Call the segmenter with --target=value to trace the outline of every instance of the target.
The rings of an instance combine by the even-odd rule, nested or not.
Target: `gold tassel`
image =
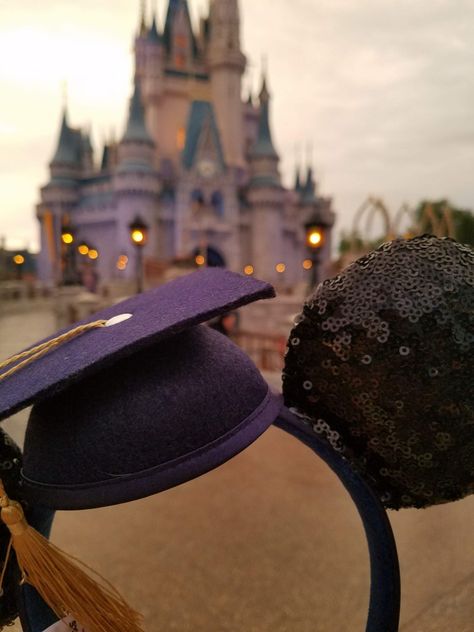
[[[0,496],[1,518],[11,532],[12,542],[23,577],[23,581],[31,584],[60,619],[69,615],[90,632],[143,632],[141,625],[142,617],[128,605],[119,592],[105,579],[77,559],[64,552],[51,543],[27,523],[21,505],[17,502],[9,499],[0,480]],[[89,573],[93,573],[99,581],[91,577]]]

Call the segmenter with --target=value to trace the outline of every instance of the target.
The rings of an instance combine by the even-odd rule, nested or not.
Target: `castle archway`
[[[207,246],[206,259],[206,265],[209,267],[227,267],[225,258],[221,252],[217,249],[212,246]],[[193,258],[203,254],[201,249],[197,247],[193,251]]]

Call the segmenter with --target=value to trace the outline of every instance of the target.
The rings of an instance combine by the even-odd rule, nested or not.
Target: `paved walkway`
[[[363,632],[368,598],[368,557],[362,529],[357,513],[335,476],[309,450],[272,428],[251,447],[225,465],[199,479],[150,498],[120,506],[81,512],[60,512],[53,531],[54,541],[91,565],[115,583],[146,616],[146,632]],[[459,502],[422,511],[410,510],[390,514],[399,547],[403,585],[402,632],[472,632],[474,628],[474,496]],[[53,318],[45,311],[0,319],[0,358],[50,332]],[[21,436],[25,413],[5,423],[17,437]]]

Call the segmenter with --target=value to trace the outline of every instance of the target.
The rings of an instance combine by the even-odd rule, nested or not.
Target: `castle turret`
[[[81,158],[82,176],[89,176],[93,174],[94,168],[94,157],[92,144],[91,140],[91,136],[89,131],[81,133],[81,144],[80,148],[81,154]]]
[[[58,281],[61,277],[61,226],[71,214],[79,198],[79,183],[82,173],[82,139],[81,132],[69,126],[66,108],[63,109],[58,142],[52,159],[50,163],[50,181],[41,188],[41,199],[36,208],[38,218],[40,222],[40,230],[41,252],[38,259],[39,277],[44,281]]]
[[[187,0],[169,0],[165,24],[163,34],[163,41],[166,51],[169,63],[173,70],[183,73],[188,72],[193,69],[194,62],[198,55],[197,43],[193,32]]]
[[[314,203],[317,197],[316,192],[316,183],[314,177],[312,166],[308,166],[306,175],[306,179],[304,183],[300,184],[300,188],[301,200],[302,205],[310,205]]]
[[[74,179],[80,176],[81,166],[81,134],[69,126],[66,108],[64,108],[62,118],[59,136],[56,150],[50,164],[51,180],[63,180]]]
[[[142,0],[141,7],[141,12],[138,30],[135,39],[134,49],[135,53],[135,75],[139,81],[143,80],[145,74],[146,68],[147,39],[148,31],[146,20],[146,15],[145,0]]]
[[[301,193],[302,189],[301,177],[300,168],[298,164],[295,169],[295,170],[294,191],[299,194]]]
[[[142,95],[144,103],[146,107],[146,119],[148,127],[155,143],[158,144],[160,127],[160,101],[163,91],[163,76],[164,72],[163,61],[163,42],[156,23],[156,15],[154,15],[151,26],[147,34],[146,41],[146,61],[145,72],[142,84]]]
[[[118,162],[114,175],[113,185],[116,202],[117,236],[114,248],[123,253],[129,252],[130,243],[128,226],[139,210],[140,217],[150,226],[149,240],[145,248],[145,254],[156,251],[157,228],[157,211],[158,197],[160,190],[160,181],[158,172],[154,167],[154,142],[146,126],[145,117],[139,81],[135,79],[134,91],[130,101],[129,112],[125,132],[119,144],[118,151]],[[132,272],[127,269],[126,275]]]
[[[128,119],[124,135],[120,143],[118,157],[120,171],[127,170],[128,167],[145,166],[151,167],[153,164],[153,156],[154,142],[146,126],[144,110],[141,96],[140,83],[136,77],[134,87],[134,91],[130,103]]]
[[[281,262],[283,249],[282,233],[284,193],[280,180],[280,175],[278,169],[279,157],[274,147],[271,132],[269,118],[270,97],[264,77],[260,94],[260,113],[257,138],[249,153],[250,171],[250,179],[248,193],[248,199],[252,207],[253,225],[253,245],[254,265],[256,274],[262,278],[275,281],[280,279],[276,266]]]
[[[241,93],[241,78],[246,66],[246,61],[240,47],[240,20],[238,4],[238,0],[211,0],[209,21],[210,29],[208,52],[208,62],[209,66],[213,101],[216,111],[219,130],[222,138],[226,163],[232,166],[241,167],[244,163],[243,123]]]
[[[278,170],[279,157],[274,146],[270,126],[270,95],[268,91],[265,75],[262,79],[262,87],[259,95],[260,111],[257,136],[256,140],[250,150],[249,155],[251,178],[251,184],[256,184],[261,181],[276,187],[281,187],[279,171]]]

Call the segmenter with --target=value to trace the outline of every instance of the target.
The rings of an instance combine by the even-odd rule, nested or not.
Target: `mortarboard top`
[[[117,360],[131,355],[157,342],[168,338],[222,313],[260,299],[274,297],[273,287],[267,283],[217,268],[206,268],[182,277],[143,294],[139,294],[90,316],[86,319],[50,336],[47,340],[83,324],[100,319],[110,320],[123,314],[131,314],[130,318],[110,327],[93,330],[50,351],[45,356],[0,382],[0,420],[9,416],[28,406],[65,389],[73,383],[110,366]]]

